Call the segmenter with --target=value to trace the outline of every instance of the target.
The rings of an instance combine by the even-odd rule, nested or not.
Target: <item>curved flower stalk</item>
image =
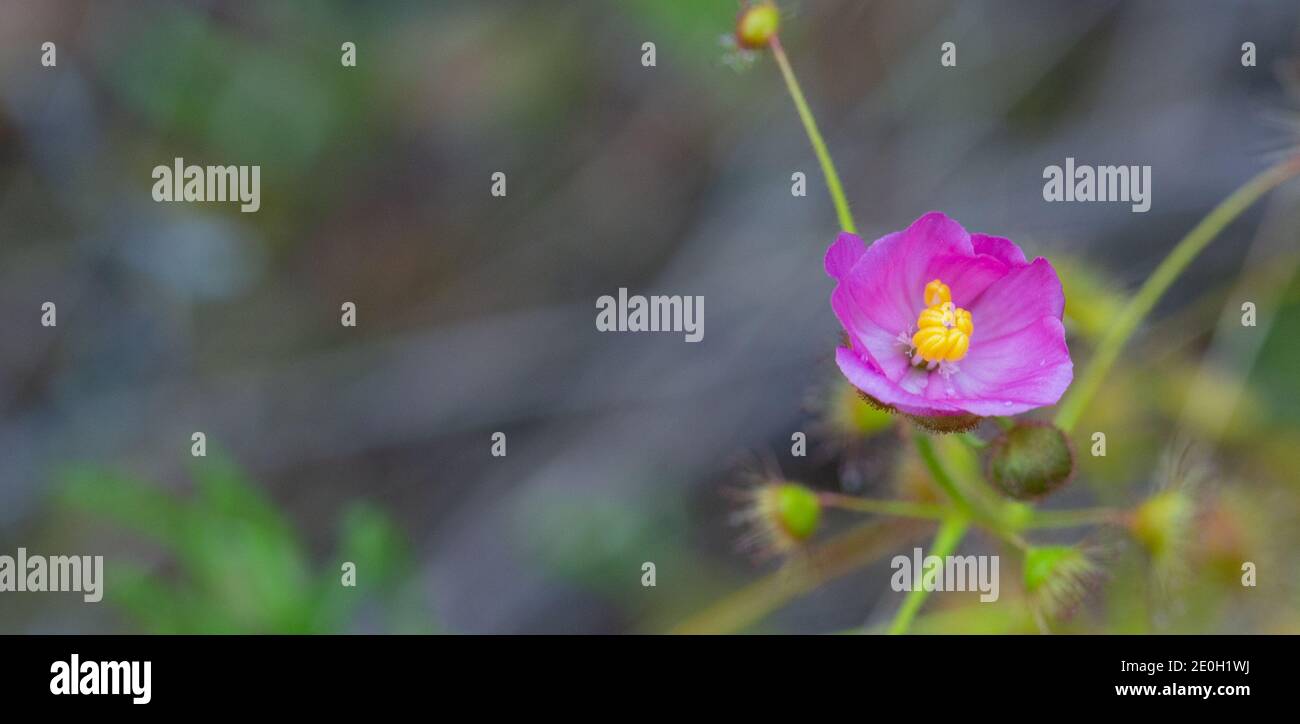
[[[1253,178],[1226,198],[1178,242],[1120,313],[1119,318],[1108,328],[1078,386],[1058,411],[1055,423],[1067,432],[1072,429],[1097,391],[1125,345],[1165,292],[1199,254],[1237,217],[1270,191],[1300,173],[1300,151]]]
[[[814,117],[781,44],[778,33],[778,15],[775,11],[775,4],[769,1],[743,8],[737,27],[737,42],[743,47],[754,48],[769,47],[781,71],[792,99],[819,163],[842,230],[849,233],[856,233],[857,229],[844,193],[843,187],[828,148],[818,128]],[[764,32],[745,35],[744,30],[761,27]],[[756,17],[764,18],[768,22],[755,22]]]

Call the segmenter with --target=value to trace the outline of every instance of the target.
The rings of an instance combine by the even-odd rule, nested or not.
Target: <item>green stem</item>
[[[809,549],[799,556],[797,565],[783,567],[736,591],[671,629],[675,633],[733,633],[751,626],[797,597],[805,594],[830,581],[862,568],[895,550],[900,543],[920,542],[918,536],[929,528],[928,524],[902,519],[872,519]]]
[[[941,524],[927,554],[942,557],[953,554],[965,534],[968,525],[965,517],[955,516],[946,519]],[[921,581],[913,581],[912,587],[895,616],[888,630],[890,634],[905,634],[927,598],[929,593]]]
[[[907,501],[870,499],[834,493],[821,493],[819,499],[823,505],[849,511],[892,516],[936,520],[943,519],[950,512],[941,506]]]
[[[837,172],[825,142],[817,127],[814,117],[795,76],[778,37],[774,35],[771,40],[770,47],[783,75],[788,89],[819,162],[842,230],[856,235],[857,231]]]
[[[1300,156],[1294,156],[1270,168],[1249,181],[1220,203],[1183,238],[1153,272],[1109,328],[1081,377],[1077,380],[1055,418],[1057,426],[1069,433],[1098,390],[1130,337],[1165,292],[1187,267],[1221,231],[1266,193],[1300,172]]]
[[[953,502],[957,509],[969,517],[974,517],[975,513],[974,507],[958,487],[955,481],[948,473],[939,459],[929,436],[925,433],[918,431],[914,436],[915,443],[921,458],[927,469],[936,482]]]

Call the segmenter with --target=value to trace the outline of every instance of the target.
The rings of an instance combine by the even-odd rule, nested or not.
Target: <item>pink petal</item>
[[[941,255],[932,258],[923,275],[925,279],[913,294],[913,322],[925,306],[924,301],[924,287],[931,279],[938,279],[949,285],[953,302],[957,307],[969,308],[991,285],[1007,275],[1009,268],[1004,262],[987,255],[966,256],[950,255]]]
[[[1071,382],[1073,375],[1063,324],[1056,316],[1045,316],[1016,332],[976,344],[973,337],[970,353],[958,363],[959,369],[950,379],[957,395],[944,399],[945,403],[981,416],[1018,414],[1038,407],[1056,404]]]
[[[936,403],[918,395],[907,392],[886,378],[879,368],[850,349],[841,347],[836,350],[836,362],[845,377],[858,389],[884,404],[892,406],[905,413],[924,416],[940,416],[958,414],[960,410],[944,403]]]
[[[974,330],[971,340],[972,353],[979,347],[1035,323],[1043,317],[1061,318],[1064,307],[1064,296],[1060,281],[1050,262],[1040,257],[1028,265],[1016,268],[988,287],[968,308],[971,312]]]
[[[993,256],[1011,267],[1024,266],[1027,262],[1026,257],[1021,249],[1009,239],[982,234],[971,234],[971,240],[975,253]]]
[[[941,212],[933,211],[923,215],[915,221],[902,233],[907,240],[921,243],[925,245],[945,247],[954,251],[963,251],[967,253],[974,253],[969,234],[960,224]]]
[[[897,347],[896,340],[900,334],[913,332],[918,315],[924,308],[924,289],[929,280],[938,278],[950,283],[954,301],[960,306],[979,298],[986,288],[1007,273],[1007,265],[991,257],[944,254],[931,258],[918,278],[926,281],[911,284],[906,299],[896,299],[894,290],[907,282],[889,280],[890,268],[876,268],[873,264],[878,262],[868,250],[854,268],[843,278],[832,294],[832,307],[857,349],[864,343],[892,380],[897,380],[908,365],[905,350],[890,349],[886,355],[885,347]],[[876,243],[893,242],[893,234]]]
[[[897,384],[901,381],[912,366],[908,355],[909,347],[900,340],[899,333],[870,324],[853,338],[853,347],[860,354],[869,359],[884,374],[887,379]]]
[[[867,339],[896,337],[900,332],[905,332],[916,319],[909,305],[898,303],[888,295],[884,284],[870,282],[870,276],[863,274],[860,265],[840,282],[832,293],[831,300],[832,307],[855,347],[859,348]]]
[[[842,279],[866,251],[867,247],[859,236],[845,232],[841,232],[834,243],[827,250],[824,261],[824,265],[827,275],[837,279]]]
[[[851,333],[869,323],[895,335],[910,329],[924,305],[924,288],[936,271],[958,272],[957,266],[967,264],[959,259],[975,259],[969,237],[959,224],[939,212],[932,212],[921,217],[906,230],[886,235],[870,245],[840,282],[832,301],[840,320]],[[838,269],[845,254],[834,249],[842,243],[838,240],[832,247]],[[935,256],[944,257],[948,266],[931,269]],[[978,279],[970,289],[975,289],[984,277],[977,274]]]

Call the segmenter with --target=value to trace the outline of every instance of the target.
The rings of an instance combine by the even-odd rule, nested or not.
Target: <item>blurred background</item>
[[[106,600],[86,605],[75,593],[0,593],[0,632],[872,632],[889,619],[904,595],[890,590],[888,559],[928,540],[927,526],[829,515],[824,538],[843,549],[808,576],[737,551],[732,490],[757,468],[825,489],[883,497],[916,493],[918,470],[894,420],[855,408],[831,359],[839,337],[821,257],[838,228],[814,158],[771,57],[740,58],[725,42],[739,8],[734,0],[519,2],[55,2],[0,4],[0,552],[106,556]],[[1295,145],[1300,6],[1293,2],[851,1],[782,2],[784,43],[834,154],[864,238],[875,238],[935,209],[1052,259],[1065,280],[1070,345],[1078,368],[1127,295],[1209,208]],[[1095,547],[1107,573],[1062,631],[1300,632],[1300,456],[1299,184],[1290,183],[1231,226],[1178,283],[1136,337],[1074,435],[1081,451],[1095,430],[1108,433],[1107,457],[1081,456],[1079,476],[1047,506],[1132,505],[1177,478],[1196,478],[1196,517],[1175,560],[1161,560],[1113,531],[1059,530],[1044,538]],[[593,326],[597,296],[630,292],[705,296],[705,340],[687,345],[678,334],[602,335]],[[150,171],[180,156],[188,163],[261,165],[261,211],[243,215],[235,204],[155,204]],[[1135,215],[1126,204],[1044,203],[1042,169],[1070,156],[1089,164],[1152,165],[1152,210]],[[997,605],[956,593],[932,596],[916,631],[1035,631],[1008,563]],[[1259,565],[1259,586],[1240,586],[1240,561]],[[975,534],[962,552],[998,552],[997,542]],[[357,563],[357,588],[339,585],[341,562]],[[957,68],[939,66],[942,42],[957,43]],[[1258,304],[1258,327],[1240,325],[1242,301]],[[789,455],[795,431],[809,435],[808,458]],[[39,325],[43,302],[57,303],[57,328]],[[207,434],[208,457],[190,457],[193,432]],[[1258,67],[1241,67],[1242,42],[1257,44]],[[791,196],[791,173],[808,175],[808,197]],[[356,328],[339,324],[344,301],[358,305]],[[496,171],[508,175],[507,197],[488,193]],[[57,66],[41,67],[43,42],[57,44]],[[346,41],[357,44],[357,67],[339,64]],[[656,43],[656,67],[642,67],[642,43]],[[507,456],[489,454],[496,431],[507,434]],[[640,585],[645,561],[656,563],[656,586]],[[1170,451],[1196,462],[1169,473]]]

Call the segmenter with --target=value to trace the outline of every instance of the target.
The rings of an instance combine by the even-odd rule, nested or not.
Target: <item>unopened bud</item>
[[[758,50],[766,47],[777,33],[780,17],[779,11],[773,2],[759,2],[761,3],[744,8],[738,17],[735,35],[737,44],[742,48],[748,50]]]
[[[1032,547],[1026,551],[1024,562],[1024,582],[1025,590],[1036,610],[1052,618],[1067,618],[1101,577],[1101,571],[1084,552],[1074,546],[1052,546]]]
[[[788,535],[799,542],[805,540],[815,533],[820,520],[821,506],[817,496],[812,490],[797,484],[789,483],[771,487],[765,494],[769,499],[766,504],[773,521]]]
[[[1135,538],[1144,545],[1154,557],[1159,558],[1172,554],[1185,541],[1194,514],[1195,506],[1191,498],[1179,489],[1167,489],[1148,499],[1135,510],[1131,519],[1131,529]]]
[[[751,527],[750,533],[742,543],[747,548],[753,549],[762,555],[781,554],[796,548],[815,534],[819,526],[822,506],[817,494],[812,490],[797,483],[772,481],[763,483],[747,493],[748,505],[740,514],[739,519]]]
[[[1062,431],[1049,424],[1019,422],[993,440],[988,448],[987,469],[988,478],[997,488],[1010,497],[1021,500],[1040,498],[1066,485],[1074,474],[1074,452],[1068,439]]]

